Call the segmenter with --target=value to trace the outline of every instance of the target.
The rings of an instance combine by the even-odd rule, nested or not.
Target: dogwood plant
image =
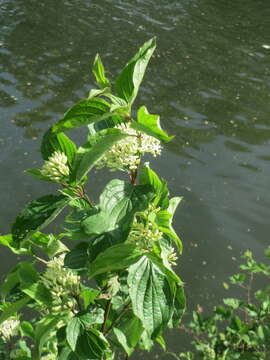
[[[135,56],[127,63],[113,83],[107,78],[99,55],[94,59],[93,72],[98,88],[90,91],[89,96],[71,107],[44,135],[41,146],[41,153],[44,163],[40,169],[29,169],[28,173],[39,180],[54,182],[58,188],[57,193],[45,195],[27,204],[17,217],[11,228],[11,233],[0,237],[0,243],[21,256],[26,256],[5,278],[0,287],[1,302],[0,311],[0,358],[24,360],[56,360],[117,359],[120,350],[125,352],[128,359],[136,347],[149,351],[156,341],[165,348],[163,333],[167,327],[178,327],[185,307],[183,283],[173,269],[177,260],[177,253],[182,253],[182,243],[172,227],[172,218],[180,199],[176,197],[170,198],[166,182],[157,175],[143,159],[145,153],[155,156],[161,155],[162,143],[172,139],[160,126],[158,115],[150,114],[145,106],[140,106],[135,113],[132,107],[149,61],[156,46],[154,38],[143,45]],[[128,174],[126,180],[112,179],[104,188],[96,204],[86,192],[85,185],[93,170],[105,167],[112,171],[120,170]],[[68,210],[60,233],[41,233],[64,209]],[[81,126],[86,127],[87,139],[79,148],[65,133]]]

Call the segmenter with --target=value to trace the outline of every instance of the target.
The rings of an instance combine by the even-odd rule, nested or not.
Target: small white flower
[[[46,270],[42,276],[42,281],[45,286],[49,289],[53,298],[54,307],[54,311],[59,311],[60,308],[65,309],[71,308],[75,306],[75,299],[71,298],[70,295],[78,290],[80,282],[80,277],[64,267],[64,262],[65,254],[61,255],[52,259],[52,260],[48,262]]]
[[[141,156],[145,153],[150,153],[155,157],[161,154],[161,148],[160,141],[149,135],[137,131],[132,128],[127,124],[121,124],[116,127],[130,136],[123,139],[114,145],[110,150],[106,152],[102,159],[98,162],[96,167],[100,169],[106,166],[110,168],[112,172],[113,171],[120,170],[124,171],[128,171],[136,169],[139,165]]]
[[[66,155],[65,154],[58,151],[55,151],[44,164],[41,170],[41,174],[48,177],[52,180],[56,182],[60,182],[66,178],[69,174],[70,170],[67,164],[68,160]]]
[[[1,335],[7,340],[8,340],[12,337],[17,335],[18,333],[18,328],[20,324],[20,322],[17,318],[13,317],[11,317],[3,322],[0,326],[0,335]]]
[[[128,237],[128,241],[134,242],[138,245],[141,245],[147,249],[152,246],[154,242],[156,242],[160,240],[163,234],[158,228],[156,224],[149,220],[149,213],[157,213],[161,208],[157,208],[152,204],[150,204],[149,208],[143,212],[137,214],[134,220]]]

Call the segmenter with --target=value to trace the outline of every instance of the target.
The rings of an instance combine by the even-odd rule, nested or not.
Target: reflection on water
[[[177,0],[136,0],[132,1],[114,0],[45,0],[0,0],[1,29],[0,38],[0,85],[1,129],[0,136],[1,196],[0,216],[2,233],[9,231],[9,223],[27,200],[52,190],[51,186],[40,188],[37,182],[22,173],[23,169],[32,167],[40,161],[38,150],[41,133],[73,103],[87,94],[94,85],[90,72],[90,65],[97,51],[101,54],[110,76],[115,74],[145,40],[157,35],[158,48],[148,70],[137,104],[147,103],[150,112],[159,113],[168,132],[176,135],[175,140],[166,146],[163,157],[152,163],[168,181],[173,195],[184,195],[184,201],[177,214],[176,228],[183,238],[185,249],[179,269],[186,284],[189,308],[194,308],[198,302],[207,309],[226,294],[221,285],[226,277],[236,270],[240,252],[249,247],[259,257],[268,243],[269,223],[268,216],[269,200],[270,80],[270,6],[266,0],[251,1]],[[186,345],[184,336],[179,342],[180,334],[175,330],[168,339],[173,350],[180,351]],[[1,249],[0,257],[5,271],[16,260],[6,257],[6,252]],[[99,184],[103,181],[95,175]]]

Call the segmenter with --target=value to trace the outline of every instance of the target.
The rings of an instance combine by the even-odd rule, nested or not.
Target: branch
[[[108,319],[109,314],[111,306],[112,299],[111,299],[107,301],[104,317],[104,320],[102,326],[102,333],[105,334],[106,334],[105,327],[106,329],[106,323]]]

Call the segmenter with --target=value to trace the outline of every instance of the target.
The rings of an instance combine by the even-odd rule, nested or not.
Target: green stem
[[[106,331],[106,323],[108,319],[109,314],[111,306],[112,299],[111,299],[107,301],[104,317],[104,320],[102,326],[102,333],[104,334],[106,333],[105,329]]]
[[[129,301],[124,307],[117,317],[116,318],[112,323],[108,329],[104,332],[104,335],[107,335],[112,329],[119,320],[129,308],[130,303],[130,299]]]

